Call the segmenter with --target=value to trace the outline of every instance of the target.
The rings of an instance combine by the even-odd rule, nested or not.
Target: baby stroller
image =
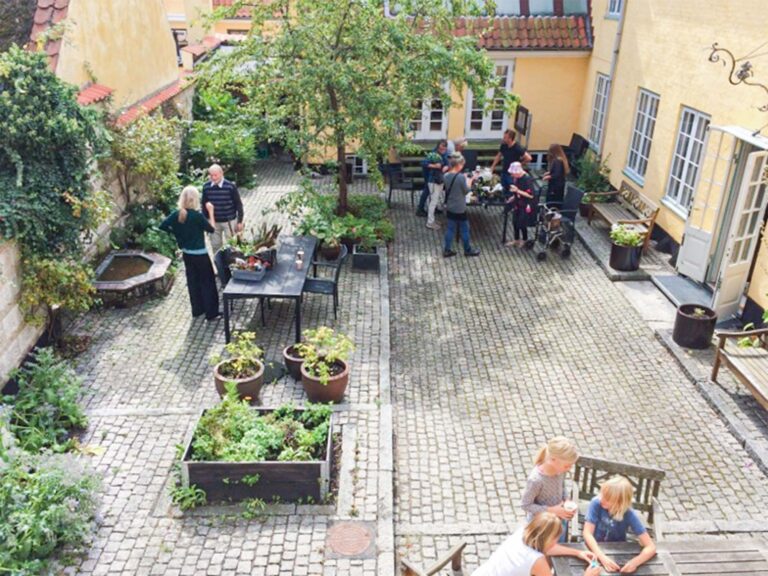
[[[583,192],[575,187],[567,186],[564,202],[547,201],[539,204],[534,239],[528,241],[526,248],[533,249],[537,242],[542,245],[542,250],[536,254],[537,261],[545,261],[548,250],[556,250],[563,259],[568,258],[571,253],[571,248],[575,239],[575,222]]]

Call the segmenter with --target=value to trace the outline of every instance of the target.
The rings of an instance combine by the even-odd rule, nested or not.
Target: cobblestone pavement
[[[339,319],[334,323],[331,298],[311,295],[303,302],[304,328],[329,323],[348,333],[358,345],[351,361],[352,377],[347,399],[338,412],[347,451],[337,505],[300,506],[292,505],[269,506],[263,519],[245,520],[236,506],[203,509],[182,515],[169,504],[168,491],[176,449],[192,431],[199,412],[217,401],[208,357],[223,347],[223,321],[211,323],[191,318],[183,271],[178,274],[171,295],[128,309],[94,311],[78,319],[69,331],[93,336],[92,346],[77,361],[78,372],[85,377],[85,402],[90,422],[84,442],[102,447],[104,452],[92,460],[105,477],[101,515],[104,520],[86,557],[68,573],[100,575],[187,574],[313,575],[376,574],[379,563],[376,555],[353,559],[334,557],[326,548],[325,535],[332,520],[347,519],[375,522],[379,519],[380,442],[379,361],[382,324],[380,310],[382,288],[378,274],[354,272],[348,264],[341,276]],[[254,328],[267,357],[281,362],[281,350],[293,339],[293,304],[274,300],[262,328],[255,305],[236,302],[236,326]],[[263,164],[258,168],[260,186],[244,195],[247,224],[262,222],[262,209],[272,206],[279,197],[299,184],[288,164]],[[292,400],[301,405],[305,397],[300,385],[287,377],[264,387],[262,404],[273,406]],[[388,550],[378,541],[378,550]],[[388,549],[391,565],[392,544]],[[266,218],[279,221],[274,214]]]
[[[483,250],[480,258],[442,258],[441,233],[425,229],[424,220],[414,217],[404,197],[396,205],[397,238],[389,265],[392,314],[392,376],[395,437],[395,529],[398,552],[424,564],[461,538],[469,541],[466,558],[469,571],[486,558],[522,517],[518,505],[535,450],[551,436],[561,434],[574,438],[583,453],[661,468],[668,472],[661,495],[667,518],[682,530],[707,521],[748,531],[764,526],[763,504],[768,500],[768,481],[647,326],[580,244],[575,245],[572,258],[564,262],[555,256],[539,264],[530,253],[500,246],[501,215],[496,211],[477,209],[470,215],[473,242]]]

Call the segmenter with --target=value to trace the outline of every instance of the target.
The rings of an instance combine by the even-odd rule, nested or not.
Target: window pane
[[[501,15],[520,15],[520,0],[496,0],[496,14]]]
[[[563,7],[565,14],[587,14],[587,0],[564,0]]]
[[[529,4],[530,14],[554,14],[554,0],[529,0]]]

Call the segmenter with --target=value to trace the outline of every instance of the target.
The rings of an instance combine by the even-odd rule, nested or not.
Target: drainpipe
[[[614,85],[614,78],[617,65],[626,13],[628,9],[629,0],[624,0],[622,6],[622,10],[620,14],[617,31],[615,36],[609,75],[608,104],[605,115],[603,119],[603,137],[598,152],[602,155],[602,150],[605,139],[606,130],[611,108],[611,103]]]

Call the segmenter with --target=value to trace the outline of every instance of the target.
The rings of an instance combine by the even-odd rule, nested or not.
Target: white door
[[[676,267],[679,273],[699,282],[705,280],[714,233],[718,222],[718,217],[725,196],[737,138],[720,131],[717,141],[709,145],[704,167],[701,185],[693,199],[685,226],[683,239],[678,255]]]
[[[738,312],[751,265],[759,239],[765,210],[768,203],[768,151],[749,154],[744,175],[737,200],[724,255],[724,259],[713,300],[713,307],[721,320],[725,320]]]
[[[504,132],[509,127],[509,117],[504,108],[504,102],[502,98],[493,98],[495,89],[490,89],[486,95],[486,102],[490,102],[489,108],[484,109],[475,98],[471,90],[468,91],[467,106],[466,134],[468,138],[484,139],[501,138]],[[496,62],[496,90],[507,92],[511,89],[514,72],[514,60],[505,62]]]
[[[439,140],[445,138],[447,133],[447,116],[445,107],[443,101],[440,97],[435,97],[425,101],[418,100],[415,106],[415,117],[411,124],[411,128],[414,140]]]

